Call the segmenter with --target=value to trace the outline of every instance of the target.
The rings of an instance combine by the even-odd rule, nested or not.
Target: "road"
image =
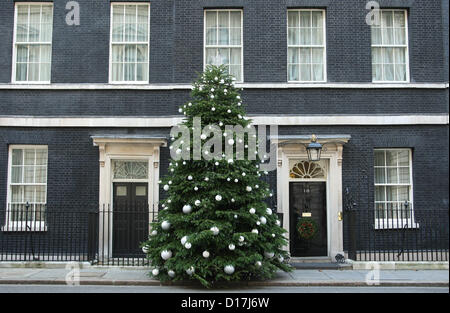
[[[190,287],[178,287],[172,286],[168,287],[158,286],[95,286],[87,285],[77,286],[55,285],[0,285],[0,293],[225,293],[313,293],[449,293],[449,287],[355,287],[262,287],[242,288],[238,289],[212,290],[198,289]]]

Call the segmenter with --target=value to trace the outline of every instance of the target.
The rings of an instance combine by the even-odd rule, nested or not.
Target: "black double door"
[[[128,258],[137,257],[142,257],[143,253],[140,244],[148,239],[149,216],[148,207],[148,183],[113,183],[113,190],[113,249],[112,253],[113,257],[124,257]]]
[[[291,182],[289,187],[290,203],[290,252],[292,257],[310,257],[327,256],[327,230],[326,197],[326,182]],[[317,227],[317,234],[311,239],[304,239],[300,237],[297,228],[298,220],[303,217],[313,219]]]

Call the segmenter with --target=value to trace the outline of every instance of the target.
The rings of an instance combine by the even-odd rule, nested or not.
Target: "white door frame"
[[[331,135],[329,136],[318,136],[318,142],[323,145],[321,157],[322,162],[326,165],[327,222],[327,233],[328,257],[335,261],[335,255],[340,254],[345,255],[343,250],[343,234],[342,211],[343,207],[342,200],[342,159],[343,145],[349,141],[350,136],[346,135],[341,136]],[[289,218],[289,183],[292,181],[289,176],[290,166],[292,160],[307,160],[306,145],[310,142],[310,138],[306,136],[285,136],[291,138],[285,139],[281,137],[275,138],[271,138],[272,143],[276,144],[277,148],[277,204],[278,212],[283,213],[283,226],[287,232],[287,238],[289,238],[289,227],[290,223]],[[308,179],[310,183],[317,179]],[[286,249],[290,251],[289,243]]]
[[[148,186],[148,204],[150,208],[157,209],[159,201],[159,183],[160,146],[167,146],[166,140],[162,138],[124,138],[92,136],[94,145],[99,147],[99,243],[99,248],[98,250],[100,257],[107,258],[112,255],[112,222],[113,214],[104,213],[108,210],[112,212],[113,194],[113,183],[118,181],[113,179],[112,166],[112,161],[124,159],[131,160],[148,160],[149,169]],[[153,220],[149,216],[149,223]],[[106,225],[110,228],[104,229]],[[108,218],[107,222],[104,218]]]

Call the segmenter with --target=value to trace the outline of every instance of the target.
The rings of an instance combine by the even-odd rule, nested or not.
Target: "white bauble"
[[[277,236],[273,233],[272,232],[272,237],[275,238]]]
[[[242,236],[240,236],[239,239],[240,242],[244,242],[245,238]]]
[[[258,221],[255,223],[259,226],[261,223],[262,222]]]
[[[190,249],[192,246],[192,244],[188,242],[186,242],[184,246],[185,246],[186,249]]]
[[[203,257],[205,258],[209,258],[210,254],[209,252],[205,250],[202,254]]]
[[[215,164],[217,167],[219,164],[219,162],[216,161]]]
[[[228,183],[231,179],[229,178],[227,178]]]
[[[185,236],[181,238],[181,244],[184,246],[188,239],[188,236]]]
[[[193,177],[190,175],[186,178],[191,181],[192,179],[193,181]]]
[[[166,221],[164,221],[161,223],[161,227],[163,230],[167,230],[169,229],[171,225],[170,222]]]
[[[157,230],[153,230],[151,233],[152,236],[157,235]]]
[[[236,96],[237,99],[241,99],[240,98],[239,94],[238,96]]]
[[[155,276],[159,275],[159,269],[156,268],[152,270],[152,275]]]
[[[172,183],[172,181],[169,181],[168,184],[171,185]]]
[[[170,190],[169,189],[169,184],[168,186],[167,184],[163,186],[163,189],[166,191]]]
[[[259,187],[259,185],[255,185],[255,188],[258,189]]]
[[[277,226],[280,226],[281,224],[279,220],[277,220],[276,223]]]
[[[245,171],[244,173],[243,171],[242,176],[244,176],[245,178],[246,174]]]
[[[252,207],[249,211],[250,214],[255,214],[256,210],[253,208]]]
[[[252,233],[257,234],[260,232],[256,229],[254,229],[253,228]]]
[[[191,266],[191,267],[186,270],[186,273],[190,276],[195,272],[195,268]]]
[[[233,251],[234,249],[235,251],[235,245],[233,244],[231,244],[228,246],[229,250]]]
[[[214,106],[213,108],[212,106],[211,111],[215,111],[216,110]]]
[[[229,145],[233,145],[235,143],[233,139],[229,139],[228,142]]]
[[[240,180],[236,179],[234,181],[235,183],[239,183],[237,182]]]
[[[192,207],[189,205],[184,205],[182,209],[183,213],[188,214],[192,212]]]
[[[247,185],[246,190],[247,192],[251,192],[252,191],[252,187],[248,186]]]
[[[207,177],[206,176],[204,180],[206,181],[209,181],[209,178]]]
[[[233,265],[228,265],[224,267],[224,271],[225,273],[230,275],[234,273],[235,269]]]
[[[230,164],[234,162],[233,159],[228,159],[228,163]]]
[[[227,113],[231,113],[231,110],[229,109],[228,108]]]
[[[210,95],[210,98],[213,99],[216,97],[214,95]]]
[[[217,81],[218,81],[218,77],[215,77],[214,80]]]
[[[210,229],[213,233],[213,235],[218,235],[219,233],[219,228],[215,226],[211,227]]]
[[[179,108],[178,111],[180,113],[184,112],[183,111],[182,108]]]
[[[211,92],[214,92],[216,90],[213,88],[211,88]]]
[[[260,220],[263,225],[267,223],[267,219],[263,216],[259,218],[261,219]]]
[[[239,217],[236,215],[234,215],[234,218],[237,219]],[[235,199],[231,199],[233,200]],[[233,202],[235,201],[231,201]]]
[[[280,255],[278,259],[280,263],[283,263],[284,259],[284,257]]]
[[[175,272],[173,270],[169,270],[168,273],[169,277],[173,278],[174,276],[175,278]]]
[[[275,253],[274,255],[274,252],[264,252],[264,256],[267,258],[269,258],[269,259],[274,257]]]
[[[231,202],[234,203],[235,201],[234,197],[233,199],[232,197]]]
[[[169,250],[163,250],[161,253],[161,258],[165,260],[167,260],[171,258],[172,256],[172,252]]]
[[[258,267],[261,267],[262,266],[262,262],[260,261],[258,261],[254,264]]]
[[[199,200],[197,200],[193,203],[197,206],[199,206],[201,203],[201,201]]]
[[[146,254],[147,254],[149,250],[147,246],[143,246],[142,249],[142,251]]]
[[[194,191],[198,191],[198,187],[196,187],[198,186],[194,187]]]
[[[181,149],[177,149],[176,152],[176,154],[181,154],[182,150]]]
[[[216,195],[215,200],[217,201],[221,201],[222,200],[222,196],[220,195]]]
[[[272,211],[269,207],[268,209],[267,207],[266,212],[268,215],[272,215],[273,212]]]
[[[192,103],[188,103],[188,106],[192,106]]]
[[[204,140],[208,137],[204,134],[203,134],[199,137],[203,140]]]

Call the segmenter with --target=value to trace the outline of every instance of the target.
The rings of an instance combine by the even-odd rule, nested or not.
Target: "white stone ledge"
[[[236,87],[247,89],[448,89],[449,83],[238,83]],[[53,84],[0,84],[0,90],[187,90],[191,89],[191,84],[113,84],[93,83],[79,84],[75,83],[61,84],[55,83]]]
[[[449,114],[433,114],[431,115],[309,115],[283,116],[277,115],[249,116],[255,125],[301,126],[342,125],[408,125],[449,125]],[[121,117],[117,116],[109,117],[102,117],[82,116],[70,117],[66,116],[60,117],[15,116],[0,116],[0,127],[148,127],[152,128],[163,127],[172,127],[182,122],[183,117],[179,116],[161,117]]]

